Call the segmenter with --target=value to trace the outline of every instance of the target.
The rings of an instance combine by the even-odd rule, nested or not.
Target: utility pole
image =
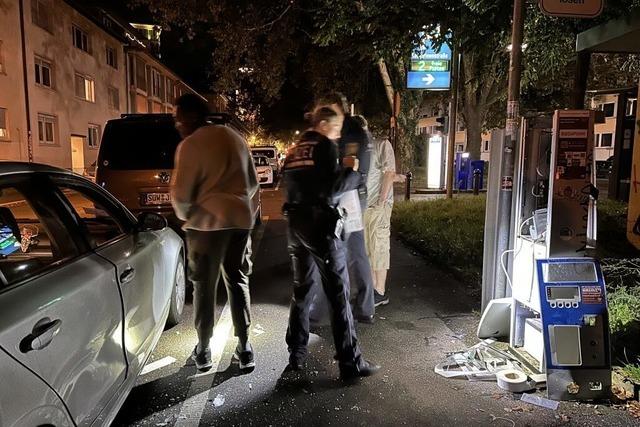
[[[506,127],[506,134],[503,146],[502,161],[500,165],[500,175],[501,179],[497,210],[497,228],[495,260],[495,283],[484,285],[492,287],[492,291],[486,295],[492,298],[502,298],[508,295],[506,276],[501,267],[501,259],[504,252],[509,249],[512,202],[515,149],[518,142],[519,125],[520,93],[522,65],[522,48],[524,27],[525,5],[525,0],[514,0],[510,65],[509,73],[508,96]]]
[[[452,81],[451,96],[449,108],[449,123],[447,149],[447,163],[446,198],[451,199],[453,196],[454,170],[455,144],[457,125],[458,88],[459,84],[459,74],[460,56],[458,43],[456,42],[453,47],[452,52]]]

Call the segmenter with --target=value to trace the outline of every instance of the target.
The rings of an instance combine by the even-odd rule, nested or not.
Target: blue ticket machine
[[[537,270],[545,360],[547,375],[547,389],[549,398],[557,400],[584,400],[609,398],[611,390],[611,365],[609,324],[605,284],[599,263],[593,258],[556,258],[537,260]]]

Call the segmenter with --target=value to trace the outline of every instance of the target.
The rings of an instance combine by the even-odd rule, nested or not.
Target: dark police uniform
[[[351,282],[357,290],[353,311],[357,318],[372,318],[375,312],[374,301],[373,279],[369,259],[366,252],[364,231],[358,231],[347,234],[345,243],[347,255],[348,270],[350,274]],[[370,134],[364,129],[359,124],[351,115],[346,115],[344,121],[339,142],[340,159],[350,156],[356,156],[360,162],[356,173],[359,177],[357,186],[362,212],[367,209],[367,193],[366,182],[371,160],[372,142]],[[327,301],[323,294],[316,290],[314,299],[311,308],[311,317],[314,322],[321,323],[327,312]]]
[[[357,342],[354,322],[349,301],[349,281],[346,262],[344,243],[340,237],[342,219],[336,208],[341,193],[358,187],[361,177],[351,169],[341,168],[337,144],[315,131],[307,131],[290,151],[283,166],[287,200],[284,209],[289,225],[288,234],[290,255],[292,260],[294,279],[293,297],[291,302],[289,323],[286,338],[290,354],[290,361],[303,362],[308,353],[309,327],[309,306],[313,295],[311,291],[315,276],[319,276],[330,306],[334,342],[341,371],[345,369],[357,369],[364,363]]]

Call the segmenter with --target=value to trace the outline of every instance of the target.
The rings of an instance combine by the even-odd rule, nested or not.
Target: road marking
[[[283,180],[281,176],[280,179],[279,179],[274,191],[279,191],[280,189],[281,184]]]
[[[222,357],[232,329],[232,323],[228,302],[224,308],[221,316],[214,329],[213,336],[211,340],[211,355],[213,364],[210,370],[204,373],[200,373],[195,376],[189,388],[187,396],[192,396],[184,401],[175,425],[177,427],[181,426],[186,427],[199,425],[201,419],[206,405],[208,401],[209,394]]]
[[[207,403],[213,383],[216,374],[226,346],[231,336],[232,324],[229,305],[227,301],[219,320],[214,328],[213,336],[211,340],[211,356],[213,364],[209,371],[195,374],[188,390],[187,396],[192,396],[183,402],[178,418],[175,424],[176,427],[187,427],[199,425]],[[253,239],[253,253],[256,254],[261,244],[267,224],[269,220],[269,216],[265,216],[260,227],[257,229],[255,239]]]
[[[141,372],[140,375],[145,375],[151,372],[173,364],[176,360],[175,358],[168,356],[146,365]]]

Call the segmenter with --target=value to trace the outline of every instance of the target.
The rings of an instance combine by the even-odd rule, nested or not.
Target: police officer
[[[346,98],[340,92],[333,92],[319,99],[316,104],[317,108],[328,107],[334,110],[342,121],[340,136],[338,143],[340,158],[343,159],[353,157],[358,158],[359,166],[357,173],[359,177],[357,188],[362,214],[367,209],[367,190],[366,185],[373,145],[371,136],[355,117],[350,115]],[[355,318],[360,322],[370,324],[374,322],[375,304],[372,272],[366,250],[363,229],[349,233],[346,237],[346,247],[348,268],[350,275],[351,282],[357,290],[353,310]],[[312,304],[311,317],[320,324],[327,310],[325,298],[318,292]]]
[[[349,300],[349,282],[341,227],[343,219],[337,208],[339,197],[344,191],[357,188],[360,182],[360,176],[356,171],[359,165],[356,160],[347,161],[344,168],[340,165],[337,145],[331,140],[339,137],[342,123],[338,114],[330,108],[319,108],[312,116],[312,130],[305,132],[298,143],[291,149],[285,160],[284,171],[287,201],[283,209],[288,220],[289,251],[292,261],[294,280],[293,296],[291,301],[289,324],[286,337],[289,353],[289,367],[294,370],[302,370],[308,353],[309,327],[309,304],[313,295],[311,291],[314,276],[319,276],[330,306],[332,329],[341,378],[346,379],[369,376],[379,370],[379,366],[369,363],[362,357],[357,341],[354,321]]]

